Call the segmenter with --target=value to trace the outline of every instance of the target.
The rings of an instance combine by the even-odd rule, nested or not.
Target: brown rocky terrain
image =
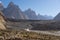
[[[14,20],[16,21],[9,20],[11,21],[7,21],[7,26],[8,28],[12,28],[15,29],[13,28],[22,29],[28,29],[26,28],[33,30],[60,30],[60,21],[48,20],[20,20],[18,21]]]
[[[52,30],[60,30],[60,21],[54,21],[54,20],[21,20],[21,19],[26,19],[28,17],[23,14],[23,12],[20,10],[18,6],[11,2],[6,9],[3,8],[3,5],[2,4],[0,4],[0,40],[60,40],[60,36],[56,36],[56,35],[42,34],[43,33],[33,32],[33,31],[27,31],[25,30],[26,29],[28,28],[28,29],[31,29],[31,30],[48,30],[49,31],[51,30],[52,31]],[[27,15],[28,13],[30,14],[28,15],[30,19],[38,19],[36,18],[37,17],[34,11],[32,11],[31,9],[27,10],[27,12],[25,11],[27,14],[26,15]],[[8,16],[11,17],[10,19],[6,18],[6,16],[8,17]],[[6,13],[6,15],[3,14]],[[18,18],[19,20],[16,20]],[[32,13],[32,15],[30,13]],[[11,18],[13,18],[12,20]],[[3,13],[3,12],[5,12]],[[33,16],[35,16],[33,17]],[[14,19],[14,18],[16,18]],[[4,9],[4,10],[3,9]],[[3,10],[3,11],[2,10]],[[7,13],[6,12],[7,12]],[[17,16],[18,15],[18,16]],[[30,16],[31,16],[31,17]],[[19,19],[20,18],[20,19]]]
[[[60,21],[56,21],[52,20],[53,21],[42,21],[39,23],[32,23],[31,25],[33,26],[32,30],[60,30]]]
[[[6,29],[5,24],[6,23],[4,19],[3,13],[0,11],[0,29],[5,30]]]
[[[60,22],[56,22],[56,21],[40,21],[40,20],[19,20],[19,21],[17,21],[15,20],[15,21],[11,20],[10,21],[8,19],[6,21],[3,15],[2,12],[0,12],[0,40],[60,40],[60,36],[50,35],[49,34],[36,33],[36,32],[32,32],[32,31],[26,31],[26,30],[22,30],[26,28],[34,27],[35,28],[36,25],[40,26],[40,24],[46,25],[45,24],[59,24]],[[43,28],[45,28],[45,26],[42,26]],[[3,29],[2,31],[1,29]],[[46,28],[47,31],[47,28]],[[35,25],[33,26],[33,25]],[[39,28],[37,27],[37,28]],[[24,28],[22,29],[22,28]],[[18,29],[20,29],[18,30]],[[32,24],[33,24],[33,25]],[[39,25],[38,25],[39,24]],[[49,27],[49,26],[48,26]],[[5,30],[6,29],[6,30]],[[43,29],[42,30],[43,30]]]
[[[34,32],[30,32],[23,30],[18,31],[14,30],[0,30],[0,39],[3,40],[60,40],[60,36],[51,35],[39,33]]]

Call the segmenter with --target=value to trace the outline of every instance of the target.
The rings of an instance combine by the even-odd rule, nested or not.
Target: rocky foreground
[[[23,30],[18,31],[14,30],[0,30],[0,40],[60,40],[60,36],[51,35],[39,33],[34,32],[30,32]]]

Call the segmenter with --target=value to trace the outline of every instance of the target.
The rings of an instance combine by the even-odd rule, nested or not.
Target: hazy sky
[[[20,7],[20,10],[21,8],[23,12],[25,10],[29,8],[30,8],[36,12],[37,14],[40,13],[42,15],[47,15],[56,16],[60,11],[60,0],[1,0],[0,1],[2,1],[3,5],[6,7],[10,1],[12,1]]]

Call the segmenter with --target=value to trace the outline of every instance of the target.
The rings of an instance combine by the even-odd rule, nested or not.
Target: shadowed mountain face
[[[19,6],[16,5],[12,2],[10,2],[8,6],[4,11],[4,13],[7,18],[18,19],[27,19],[27,16],[25,16],[19,7]]]
[[[35,12],[36,11],[34,11],[30,9],[27,10],[26,11],[25,9],[24,14],[27,15],[30,20],[37,20],[38,18]]]
[[[12,2],[10,2],[8,6],[6,7],[8,8],[3,8],[5,7],[1,4],[3,3],[0,3],[0,12],[1,10],[4,14],[6,18],[13,19],[18,19],[16,20],[20,19],[24,19],[35,20],[49,20],[53,18],[50,16],[37,15],[36,16],[36,12],[31,9],[30,8],[24,11],[24,12],[20,9],[18,5],[16,5]]]
[[[5,7],[1,4],[3,3],[0,3],[0,10],[1,12],[4,8]]]
[[[35,12],[36,11],[34,11],[30,9],[26,10],[24,12],[25,16],[26,14],[31,21],[31,19],[34,20],[52,20],[54,18],[51,16],[43,15],[45,16],[38,14],[37,16]]]
[[[60,20],[60,13],[59,13],[55,16],[54,20]]]

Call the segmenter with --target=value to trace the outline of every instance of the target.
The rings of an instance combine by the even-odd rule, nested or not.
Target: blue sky
[[[55,16],[60,12],[60,0],[1,0],[0,1],[2,1],[3,4],[6,8],[7,6],[9,3],[9,2],[13,1],[15,4],[19,6],[22,11],[27,10],[29,8],[30,8],[36,12],[36,14],[46,15],[50,15],[54,17]]]

